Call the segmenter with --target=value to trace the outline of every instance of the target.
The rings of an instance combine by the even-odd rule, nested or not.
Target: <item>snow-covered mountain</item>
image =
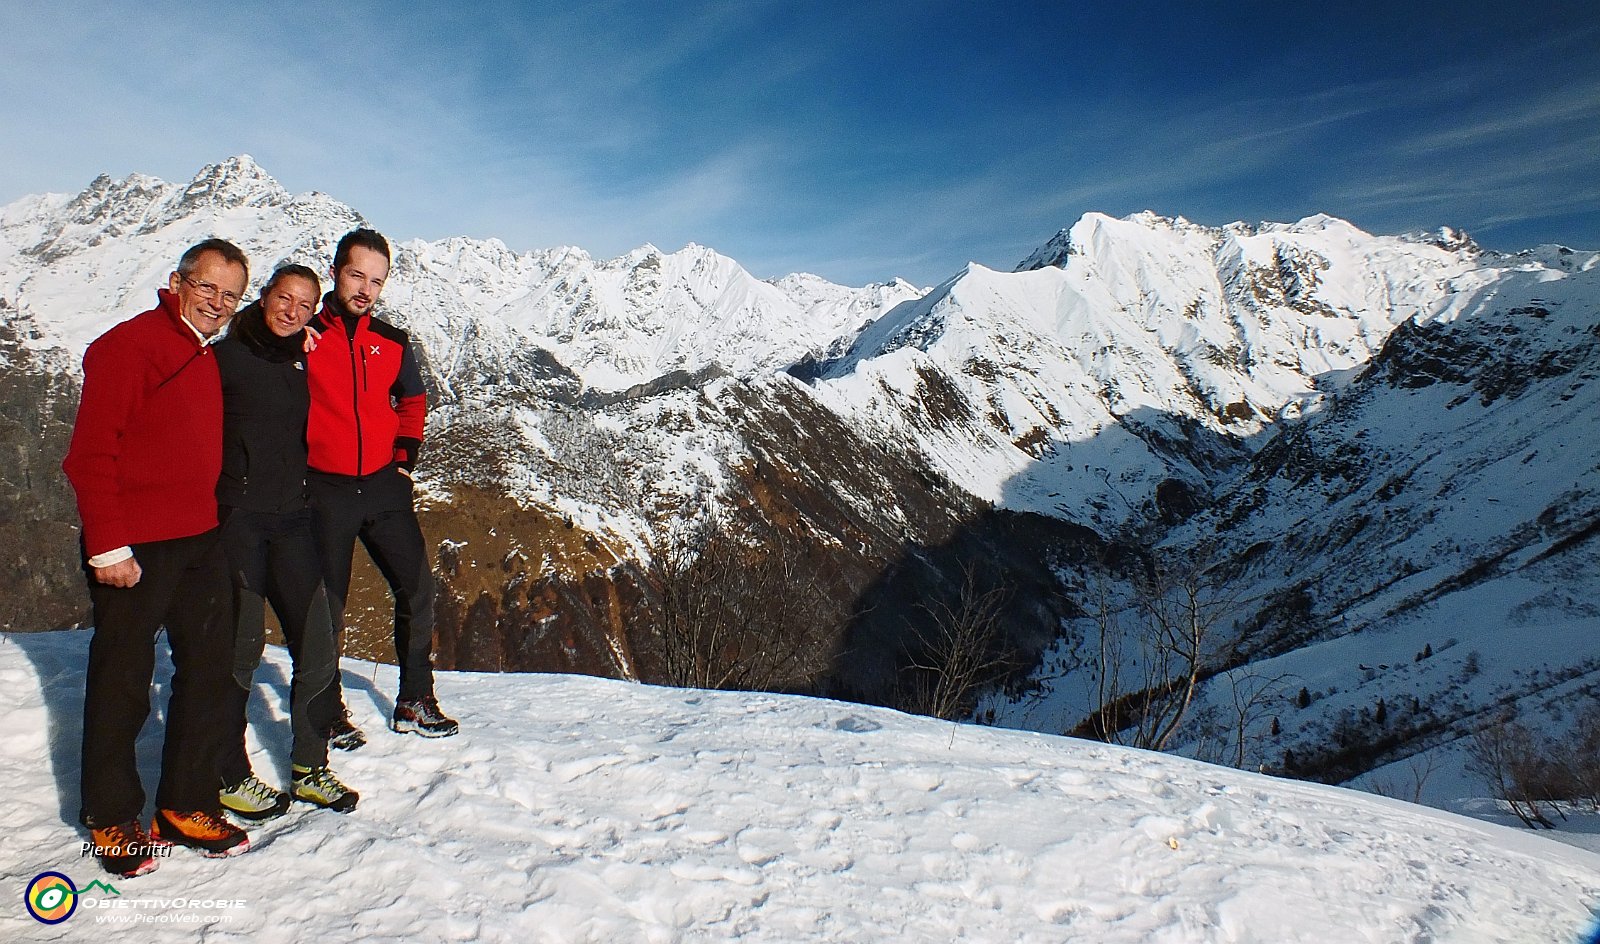
[[[962,487],[999,505],[1115,528],[1149,514],[1164,481],[1176,496],[1206,495],[1281,415],[1297,415],[1303,400],[1369,360],[1397,324],[1452,319],[1514,270],[1445,232],[1436,241],[1372,236],[1325,215],[1286,225],[1207,227],[1145,213],[1121,221],[1090,213],[1009,274],[973,265],[914,304],[902,305],[861,334],[848,354],[826,366],[818,391],[835,409],[914,447]]]
[[[686,521],[735,522],[746,543],[827,574],[830,622],[824,657],[785,685],[895,704],[924,680],[930,618],[958,611],[963,575],[979,574],[1004,601],[1000,647],[1026,700],[988,699],[983,708],[1003,723],[1055,732],[1076,728],[1091,710],[1084,643],[1096,600],[1127,603],[1136,560],[1206,556],[1244,602],[1226,653],[1214,652],[1193,723],[1176,742],[1192,754],[1238,754],[1214,730],[1240,670],[1301,678],[1320,709],[1281,721],[1273,741],[1250,732],[1251,763],[1324,776],[1359,774],[1325,746],[1348,735],[1374,699],[1426,697],[1440,706],[1371,763],[1460,736],[1494,703],[1583,688],[1600,663],[1583,639],[1595,593],[1593,400],[1600,273],[1596,254],[1549,246],[1512,256],[1483,251],[1458,231],[1377,237],[1331,217],[1212,228],[1144,212],[1119,221],[1091,212],[1007,273],[972,264],[926,293],[902,282],[849,289],[806,274],[764,281],[703,246],[666,254],[649,245],[609,261],[569,248],[517,253],[495,240],[399,241],[383,308],[419,340],[434,397],[421,476],[442,588],[439,652],[446,665],[486,669],[573,669],[630,678],[658,677],[663,579],[653,562]],[[182,249],[207,235],[234,239],[256,260],[256,285],[281,260],[326,269],[335,239],[363,218],[325,194],[289,194],[246,156],[207,167],[189,184],[98,178],[81,195],[29,197],[0,210],[0,446],[19,460],[0,472],[0,576],[12,601],[0,623],[61,626],[76,603],[71,501],[55,470],[70,422],[78,353],[107,326],[146,307]],[[1470,652],[1491,687],[1450,683]],[[357,595],[357,620],[383,621],[386,600]],[[1400,665],[1427,642],[1454,655]]]
[[[922,462],[984,501],[1111,529],[1152,514],[1164,483],[1169,504],[1188,506],[1244,461],[1275,419],[1369,359],[1397,324],[1451,319],[1495,291],[1508,272],[1544,261],[1490,257],[1450,230],[1429,238],[1373,237],[1325,215],[1286,225],[1206,227],[1145,213],[1121,221],[1090,213],[1008,274],[973,265],[926,295],[902,282],[850,290],[804,274],[763,282],[710,249],[692,245],[668,255],[648,245],[617,259],[599,262],[573,247],[517,254],[495,240],[401,241],[384,303],[423,344],[433,379],[446,401],[490,388],[614,396],[703,384],[718,373],[759,381],[786,367],[807,378],[816,397],[868,439],[914,450]],[[35,348],[58,347],[74,355],[109,324],[144,305],[182,247],[212,232],[230,236],[257,260],[257,283],[273,265],[290,258],[324,269],[332,242],[362,217],[323,194],[291,195],[243,155],[206,168],[186,186],[140,177],[95,180],[81,195],[27,198],[0,211],[0,297],[13,306],[11,321]]]
[[[803,273],[764,283],[710,249],[692,245],[668,255],[648,245],[615,260],[597,261],[573,248],[516,254],[496,240],[449,239],[433,243],[400,240],[381,308],[418,338],[438,400],[434,429],[445,430],[458,416],[480,429],[484,411],[492,411],[516,441],[503,450],[510,465],[489,472],[521,499],[556,501],[562,514],[606,525],[613,539],[636,546],[649,524],[612,507],[650,505],[650,493],[666,490],[665,504],[676,506],[704,491],[704,481],[726,478],[726,467],[742,460],[736,442],[711,430],[689,433],[689,443],[665,443],[657,403],[645,407],[643,440],[627,447],[635,474],[610,491],[596,491],[593,454],[551,479],[557,449],[541,429],[573,426],[549,412],[554,404],[606,404],[686,388],[695,390],[725,373],[759,382],[798,360],[835,354],[858,329],[918,291],[904,282],[850,289]],[[82,195],[25,198],[0,211],[0,310],[31,360],[50,359],[56,372],[75,373],[77,355],[108,326],[148,306],[183,248],[215,234],[236,241],[255,262],[252,283],[258,286],[275,265],[294,260],[325,272],[337,237],[366,220],[349,208],[317,192],[292,197],[246,155],[206,167],[186,186],[137,175],[124,180],[96,179]],[[453,470],[456,481],[483,481],[482,462]]]
[[[396,240],[397,255],[384,301],[428,344],[440,380],[454,379],[464,357],[503,363],[512,349],[533,346],[549,351],[593,389],[622,390],[674,371],[697,372],[714,366],[739,374],[781,368],[806,355],[825,356],[834,343],[919,291],[903,281],[852,290],[806,274],[761,282],[725,256],[692,244],[670,255],[648,245],[616,259],[599,261],[572,247],[517,254],[498,241],[455,238],[433,242]],[[207,235],[221,235],[239,244],[255,262],[254,285],[283,261],[304,262],[326,272],[337,237],[366,221],[353,210],[320,193],[292,196],[246,155],[206,167],[186,186],[137,175],[121,180],[99,177],[82,194],[23,198],[0,211],[0,295],[25,302],[22,315],[36,314],[40,340],[76,352],[127,312],[141,310],[183,249]]]
[[[1519,831],[1342,789],[1294,782],[1090,742],[955,725],[824,699],[667,689],[571,676],[438,674],[439,697],[463,723],[460,736],[441,742],[394,736],[383,729],[395,669],[345,666],[354,720],[378,734],[362,751],[336,758],[338,774],[362,795],[348,816],[298,805],[280,819],[250,828],[252,849],[240,857],[212,861],[178,848],[150,875],[91,888],[103,875],[81,852],[76,824],[80,711],[87,633],[0,634],[0,706],[11,728],[0,752],[0,789],[7,798],[8,827],[0,833],[0,879],[18,895],[42,872],[63,873],[80,891],[75,912],[56,926],[36,923],[16,899],[0,913],[0,938],[18,941],[99,941],[130,931],[137,940],[599,942],[1057,942],[1439,942],[1578,941],[1591,930],[1600,883],[1600,856]],[[280,784],[288,773],[288,658],[272,648],[260,673],[249,744],[256,774]],[[159,739],[142,742],[143,776],[153,783]],[[157,682],[170,685],[170,666],[162,659]]]
[[[102,175],[76,196],[53,194],[22,199],[0,210],[0,296],[12,306],[11,323],[25,327],[33,348],[58,347],[75,356],[111,325],[149,307],[184,248],[212,235],[227,235],[255,261],[254,286],[278,261],[317,259],[323,272],[338,236],[363,222],[357,213],[320,193],[292,196],[246,156],[207,166],[188,184],[172,184],[139,174],[118,181]]]
[[[852,290],[803,273],[764,283],[709,249],[693,246],[668,255],[648,246],[615,260],[597,261],[575,248],[516,254],[497,241],[399,241],[382,308],[418,340],[433,397],[424,480],[434,532],[448,545],[446,652],[473,666],[531,668],[552,657],[564,666],[625,674],[629,612],[647,587],[598,594],[581,588],[592,581],[640,580],[612,573],[618,563],[638,562],[672,522],[713,507],[807,526],[806,542],[822,540],[841,559],[850,548],[850,584],[858,590],[904,540],[935,540],[970,511],[971,500],[882,445],[865,442],[781,369],[838,354],[861,327],[918,291],[901,282]],[[65,414],[48,429],[14,429],[15,449],[38,459],[17,478],[13,500],[24,529],[57,528],[50,554],[17,551],[16,585],[47,584],[59,605],[31,612],[57,626],[74,601],[70,497],[54,470],[70,415],[77,355],[104,328],[148,306],[181,250],[207,235],[231,238],[255,260],[254,285],[283,260],[325,269],[337,237],[364,219],[320,193],[290,196],[246,156],[205,168],[186,186],[146,178],[98,179],[82,195],[25,198],[0,213],[0,326],[11,339],[11,370],[32,391],[64,383]],[[43,393],[21,393],[16,412],[29,417]],[[522,521],[517,537],[501,534],[496,519]],[[380,599],[359,600],[357,613],[380,612]],[[14,625],[29,625],[20,597]]]
[[[1593,604],[1600,554],[1600,439],[1593,435],[1600,371],[1600,254],[1551,249],[1492,260],[1492,270],[1468,274],[1481,287],[1452,295],[1448,318],[1404,321],[1362,367],[1300,402],[1301,418],[1279,424],[1240,474],[1225,479],[1208,508],[1162,535],[1161,546],[1171,556],[1207,555],[1217,587],[1242,600],[1233,625],[1216,642],[1238,666],[1207,683],[1181,750],[1338,779],[1381,764],[1436,765],[1441,783],[1460,779],[1463,738],[1505,713],[1516,714],[1548,733],[1568,730],[1600,687],[1600,612]],[[1005,723],[1047,730],[1073,729],[1084,718],[1102,670],[1094,656],[1095,617],[1074,621],[1037,673],[1040,689],[995,708]],[[1293,703],[1302,687],[1310,704]]]

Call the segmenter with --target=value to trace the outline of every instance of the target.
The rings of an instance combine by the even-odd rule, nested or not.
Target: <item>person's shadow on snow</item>
[[[80,784],[84,685],[92,629],[37,633],[5,633],[4,644],[14,645],[29,658],[37,676],[46,712],[46,756],[37,758],[38,762],[47,762],[57,785],[60,819],[74,827],[78,827],[81,802]],[[162,654],[157,661],[155,675],[170,691],[171,661]],[[148,720],[139,737],[139,755],[159,754],[159,744],[151,751],[146,750],[152,725]],[[153,784],[154,768],[159,762],[153,755],[149,777],[145,766],[141,765],[141,777]],[[36,759],[20,758],[27,763]],[[165,699],[160,702],[163,712]]]
[[[264,658],[256,673],[247,714],[256,747],[270,757],[270,768],[259,762],[259,750],[251,749],[252,768],[258,777],[276,786],[286,786],[290,778],[293,739],[291,724],[291,681],[285,664]],[[384,719],[392,715],[394,703],[381,694],[370,679],[341,666],[341,683],[346,694],[347,707],[353,690],[365,691]]]
[[[372,705],[377,709],[379,716],[376,722],[378,726],[387,727],[388,719],[392,718],[395,706],[395,700],[381,693],[371,677],[362,675],[341,666],[341,682],[345,695],[345,704],[347,708],[354,708],[353,700],[351,696],[352,691],[358,690],[366,694]],[[353,716],[352,721],[365,730],[370,730],[359,716]],[[375,669],[376,663],[367,663]]]
[[[92,629],[0,634],[0,645],[16,645],[35,667],[46,713],[46,742],[37,762],[48,762],[56,787],[60,821],[77,829],[81,807],[82,735],[84,687]],[[252,762],[261,778],[273,783],[288,780],[292,742],[289,720],[290,680],[284,663],[265,660],[257,671],[247,713],[256,750],[252,750]],[[151,711],[136,740],[138,768],[149,806],[158,783],[173,669],[164,632],[155,639],[156,658],[150,694]],[[341,669],[348,702],[351,690],[363,690],[384,719],[392,715],[393,704],[370,680],[357,672]]]

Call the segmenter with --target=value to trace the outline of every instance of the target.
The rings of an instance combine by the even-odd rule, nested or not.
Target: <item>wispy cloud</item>
[[[1454,151],[1504,143],[1516,145],[1546,137],[1556,138],[1570,133],[1575,126],[1592,128],[1600,123],[1600,81],[1576,88],[1564,87],[1555,92],[1546,92],[1544,101],[1533,101],[1523,110],[1477,117],[1469,123],[1418,136],[1404,144],[1400,150],[1412,156],[1430,156],[1442,151]]]
[[[151,0],[134,15],[113,0],[71,6],[23,5],[4,14],[8,56],[0,57],[0,124],[12,132],[0,154],[0,203],[36,190],[76,190],[97,173],[149,172],[177,181],[222,156],[249,151],[292,190],[326,190],[398,237],[497,236],[519,250],[575,243],[599,255],[616,255],[644,242],[710,244],[765,276],[803,268],[845,282],[905,275],[927,284],[970,260],[1005,268],[1088,209],[1122,215],[1146,208],[1211,223],[1332,212],[1374,229],[1457,223],[1542,239],[1537,228],[1600,235],[1594,180],[1600,180],[1600,26],[1578,15],[1549,30],[1459,12],[1478,34],[1419,10],[1390,9],[1385,22],[1411,24],[1436,47],[1403,56],[1361,18],[1331,10],[1314,19],[1323,32],[1283,35],[1177,6],[1141,22],[1077,11],[1030,15],[957,3],[802,5],[773,1],[663,5],[617,0],[562,6],[495,0],[465,5],[282,2],[268,15],[244,5],[214,7],[202,20],[178,0]]]

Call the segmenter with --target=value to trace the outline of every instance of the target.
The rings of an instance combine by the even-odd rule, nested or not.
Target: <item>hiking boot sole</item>
[[[438,738],[454,736],[459,732],[459,724],[446,729],[440,730],[429,730],[415,722],[405,721],[391,721],[390,728],[396,733],[414,733],[427,738]]]
[[[293,800],[339,813],[346,814],[355,810],[359,801],[359,795],[352,791],[331,802],[325,802],[312,797],[296,795]]]
[[[133,878],[154,872],[159,866],[158,860],[153,857],[149,857],[130,868],[118,868],[102,860],[99,863],[105,872],[123,878]]]
[[[286,796],[282,803],[263,810],[250,811],[237,809],[227,805],[224,801],[222,805],[225,812],[241,819],[257,823],[274,819],[286,813],[290,806],[289,800]]]
[[[235,845],[225,849],[215,850],[186,838],[172,839],[163,838],[158,841],[173,845],[178,845],[192,850],[207,858],[226,858],[240,855],[248,851],[250,847],[250,841],[246,839]]]
[[[159,828],[159,821],[153,824],[151,836],[152,842],[163,844],[168,846],[179,845],[193,850],[208,858],[224,858],[239,855],[249,850],[250,844],[247,834],[236,844],[223,848],[215,848],[208,846],[204,840],[198,840],[187,836],[175,827],[172,828],[174,835],[170,836],[160,834],[155,830]]]

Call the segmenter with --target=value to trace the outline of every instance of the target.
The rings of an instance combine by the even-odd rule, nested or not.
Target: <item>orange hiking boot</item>
[[[178,811],[158,808],[153,819],[152,834],[157,840],[191,847],[210,857],[225,857],[243,853],[250,847],[245,831],[225,820],[219,811]]]
[[[101,866],[109,873],[126,878],[147,874],[157,868],[156,854],[159,843],[147,833],[137,818],[125,823],[91,829],[91,841],[92,849]]]

